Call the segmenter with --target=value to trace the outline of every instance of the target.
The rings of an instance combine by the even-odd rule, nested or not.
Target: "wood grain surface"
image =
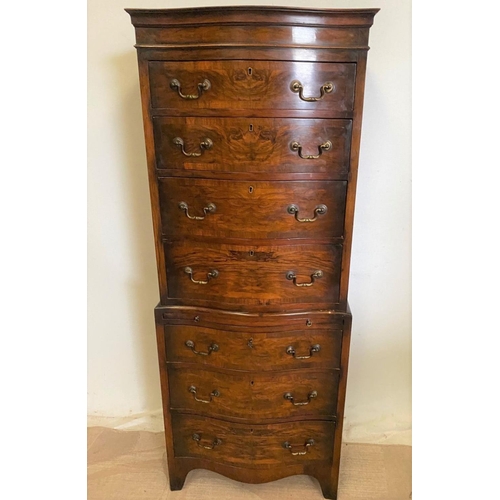
[[[155,315],[170,489],[180,490],[190,469],[206,468],[243,482],[258,483],[302,473],[318,478],[325,498],[337,499],[340,456],[352,319],[347,300],[369,29],[378,9],[320,9],[243,6],[175,9],[128,9],[136,34],[160,299]]]
[[[279,64],[269,61],[247,61],[234,61],[150,62],[149,67],[152,91],[151,100],[153,108],[173,108],[195,110],[204,108],[226,110],[251,108],[264,109],[304,109],[313,111],[327,109],[333,117],[336,112],[353,111],[355,71],[355,63],[333,63],[283,62]],[[321,100],[310,102],[301,99],[298,93],[292,91],[289,85],[297,79],[304,86],[303,97],[321,97],[320,87],[329,82],[333,84],[333,91],[324,94]],[[196,99],[183,99],[179,94],[177,89],[172,89],[170,85],[174,79],[180,82],[182,94],[199,95],[198,84],[208,79],[211,87],[205,91]],[[224,36],[223,29],[217,28],[220,36]]]
[[[159,191],[163,233],[168,237],[183,237],[194,236],[228,238],[287,238],[329,239],[343,237],[345,200],[347,182],[343,181],[243,181],[173,178],[159,178]],[[295,205],[299,210],[296,216],[287,212],[290,205]],[[326,206],[326,213],[318,214],[314,211],[321,205]],[[316,219],[310,222],[300,222],[301,219]],[[214,212],[207,210],[211,205],[215,206]],[[189,217],[203,217],[203,220],[190,219]]]
[[[349,167],[351,120],[273,118],[176,117],[154,116],[153,123],[155,136],[157,169],[173,169],[233,172],[293,172],[327,173],[331,179],[347,179]],[[332,145],[331,150],[324,150],[317,159],[304,159],[291,149],[291,143],[296,142],[302,145],[302,156],[319,156],[319,146],[330,141]],[[201,152],[201,156],[187,157],[173,140],[180,137],[184,143],[184,149],[188,154]],[[214,144],[209,150],[203,150],[199,145],[208,139]]]
[[[338,371],[319,371],[311,369],[302,371],[294,370],[276,373],[229,371],[206,367],[197,369],[187,364],[169,364],[168,372],[171,395],[171,409],[182,411],[190,410],[196,413],[225,419],[230,418],[252,422],[258,415],[259,421],[294,417],[299,418],[332,418],[336,413]],[[283,397],[289,393],[293,398],[293,402]],[[295,405],[293,403],[308,403],[301,405]],[[196,401],[199,399],[210,402]]]
[[[268,333],[300,331],[306,328],[336,330],[342,330],[351,314],[327,308],[323,309],[315,309],[306,311],[264,312],[256,311],[246,312],[188,306],[166,306],[158,304],[155,310],[155,317],[157,325],[188,325],[220,329],[230,332],[259,333]]]
[[[195,300],[203,301],[219,307],[224,304],[243,307],[247,309],[253,306],[263,306],[269,309],[285,305],[298,304],[332,305],[338,302],[342,244],[320,246],[312,244],[290,245],[251,245],[219,244],[193,240],[165,241],[168,282],[168,299],[181,299],[182,303],[188,305],[196,305]],[[286,277],[289,271],[295,272],[298,284],[311,283],[311,275],[319,270],[324,274],[309,287],[299,287]],[[191,268],[193,272],[193,280],[206,281],[208,272],[218,271],[217,278],[210,279],[207,284],[193,283],[185,268]]]
[[[339,368],[342,330],[319,330],[305,326],[303,330],[296,331],[261,333],[252,329],[247,333],[195,326],[165,325],[165,339],[168,362],[196,363],[201,366],[210,366],[240,370],[253,370],[270,371],[295,369],[300,371],[307,368]],[[207,353],[210,346],[217,345],[217,351],[210,351],[209,355],[197,354],[185,344],[189,341],[193,342],[196,351]],[[296,357],[287,353],[287,348],[291,346],[295,351]],[[320,345],[319,351],[311,352],[312,346]],[[309,355],[309,359],[296,359]]]
[[[209,459],[210,461],[253,468],[268,468],[281,467],[308,462],[331,460],[335,423],[330,421],[302,421],[265,425],[261,424],[249,425],[225,422],[221,420],[172,412],[172,419],[175,457],[197,457]],[[314,445],[309,447],[305,455],[294,455],[287,449],[282,446],[286,442],[290,442],[293,452],[305,451],[304,445],[308,439],[314,439]],[[202,446],[211,446],[215,439],[221,439],[221,444],[212,449],[206,449],[199,446],[193,438],[193,434],[199,434]]]

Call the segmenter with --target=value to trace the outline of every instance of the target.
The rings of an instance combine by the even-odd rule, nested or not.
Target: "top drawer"
[[[355,63],[321,63],[295,62],[223,60],[224,61],[200,61],[172,62],[150,61],[149,68],[151,91],[151,107],[156,108],[176,108],[182,110],[215,109],[251,109],[326,110],[344,114],[352,112],[354,99]]]

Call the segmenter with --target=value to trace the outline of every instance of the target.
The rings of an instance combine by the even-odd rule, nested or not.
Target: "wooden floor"
[[[307,476],[297,476],[259,485],[242,484],[205,470],[195,470],[188,475],[183,491],[170,492],[166,475],[166,462],[163,433],[139,431],[121,431],[99,427],[89,427],[88,432],[88,500],[322,500],[323,496],[316,480]],[[411,498],[411,446],[344,444],[342,458],[338,500],[405,500]]]

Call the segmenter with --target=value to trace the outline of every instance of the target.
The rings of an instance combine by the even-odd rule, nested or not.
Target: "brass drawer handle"
[[[302,147],[300,143],[296,141],[290,142],[290,149],[295,152],[297,152],[301,159],[317,159],[321,156],[323,151],[329,151],[332,147],[331,141],[326,141],[325,143],[318,145],[318,155],[302,155]]]
[[[210,279],[218,277],[219,273],[217,270],[213,270],[207,273],[207,279],[206,281],[202,280],[197,280],[193,279],[193,273],[192,268],[188,267],[187,266],[184,270],[185,273],[189,275],[192,282],[196,284],[200,284],[204,285],[209,283]]]
[[[192,435],[192,439],[195,440],[198,446],[205,449],[211,450],[218,446],[222,444],[222,440],[218,438],[217,437],[213,439],[212,445],[208,446],[200,444],[201,438],[200,434],[195,433]]]
[[[197,157],[201,156],[204,150],[210,150],[213,146],[213,142],[210,138],[205,138],[200,144],[200,148],[201,152],[197,152],[189,153],[185,151],[184,146],[184,142],[182,138],[178,137],[173,139],[173,143],[180,148],[183,154],[188,157]]]
[[[320,87],[320,97],[303,97],[303,86],[299,80],[295,80],[291,82],[290,87],[291,91],[299,94],[300,99],[307,102],[314,102],[318,101],[322,99],[326,93],[331,93],[334,89],[334,84],[331,82],[327,82]]]
[[[287,441],[282,444],[283,448],[288,449],[291,453],[291,454],[295,456],[298,455],[303,455],[307,454],[309,448],[315,444],[314,440],[312,439],[308,439],[304,444],[304,451],[300,451],[296,452],[292,451],[293,449],[292,445]]]
[[[288,271],[286,274],[286,279],[289,280],[293,280],[293,284],[296,286],[301,287],[309,287],[313,285],[316,279],[322,278],[323,274],[322,270],[317,270],[319,271],[316,271],[310,275],[311,280],[310,282],[302,283],[297,283],[296,278],[297,280],[297,278],[296,274],[292,271]]]
[[[194,342],[191,340],[187,340],[185,343],[186,346],[192,350],[192,352],[198,355],[208,356],[209,355],[213,352],[217,352],[219,350],[219,346],[217,344],[213,343],[212,344],[208,346],[208,351],[206,352],[200,351],[196,351]]]
[[[199,99],[204,91],[210,90],[211,86],[210,80],[206,79],[197,85],[198,89],[198,94],[196,95],[190,94],[192,95],[183,95],[181,91],[181,85],[178,79],[173,79],[170,83],[171,89],[176,90],[181,98],[188,100],[192,100]]]
[[[311,401],[313,399],[317,397],[317,391],[312,391],[308,394],[307,401],[301,402],[295,402],[294,399],[293,395],[289,392],[285,393],[283,397],[284,397],[284,399],[288,400],[295,406],[303,406],[308,405]]]
[[[313,222],[317,220],[318,215],[324,215],[327,211],[327,206],[323,204],[316,206],[314,210],[314,218],[299,218],[298,216],[299,212],[299,208],[296,204],[292,204],[287,207],[287,213],[294,215],[296,220],[299,222]]]
[[[183,201],[178,204],[179,209],[184,210],[185,214],[189,219],[194,220],[204,220],[206,216],[210,213],[214,213],[216,211],[216,207],[214,203],[210,203],[205,207],[203,208],[204,216],[191,216],[188,212],[188,206],[186,202]]]
[[[316,344],[311,346],[309,355],[301,356],[297,356],[296,353],[295,348],[294,350],[293,346],[288,346],[286,349],[286,353],[293,356],[295,359],[299,360],[308,359],[312,357],[314,353],[316,353],[320,351],[321,347],[319,344]]]
[[[211,398],[207,400],[196,397],[197,389],[195,386],[191,386],[188,388],[188,392],[192,393],[195,401],[205,403],[211,403],[213,399],[213,397],[218,397],[220,396],[220,392],[218,390],[214,390],[210,393],[209,398]]]

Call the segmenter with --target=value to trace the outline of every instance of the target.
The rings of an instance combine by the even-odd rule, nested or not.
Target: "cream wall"
[[[153,308],[158,301],[152,228],[146,170],[134,32],[124,7],[165,8],[212,5],[236,5],[235,1],[193,2],[146,0],[89,0],[88,5],[88,408],[90,424],[119,426],[130,420],[149,427],[162,425],[158,410],[161,405],[156,354]],[[354,318],[346,413],[345,437],[348,441],[409,443],[411,410],[410,267],[410,153],[411,3],[401,0],[345,1],[294,1],[264,2],[253,0],[250,5],[274,5],[334,8],[381,7],[370,35],[364,117],[360,159],[349,299]]]

